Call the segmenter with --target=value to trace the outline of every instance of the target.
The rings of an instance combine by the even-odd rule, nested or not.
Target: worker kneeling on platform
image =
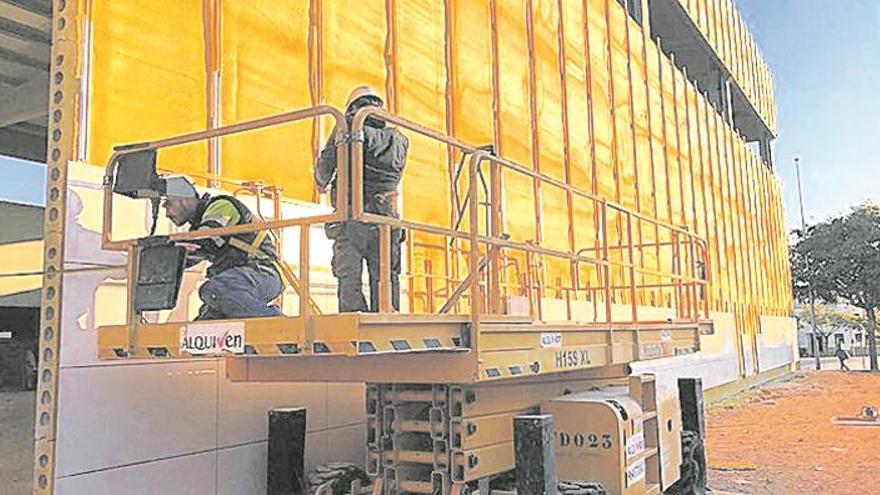
[[[324,229],[328,237],[333,240],[332,272],[338,281],[338,304],[340,312],[378,312],[378,289],[380,277],[380,242],[378,225],[356,221],[346,221],[327,224]],[[397,217],[397,189],[403,174],[407,156],[409,141],[397,130],[388,126],[383,121],[368,116],[363,132],[363,186],[364,210],[369,213]],[[324,193],[329,186],[332,203],[336,205],[337,187],[335,133],[322,151],[315,166],[314,175],[316,186]],[[401,269],[401,244],[404,239],[404,230],[394,227],[391,231],[391,266],[392,303],[394,310],[399,310],[400,289],[399,276]],[[346,104],[346,119],[350,123],[358,110],[367,106],[383,106],[383,99],[369,87],[363,86],[354,90]],[[368,307],[362,291],[363,262],[366,261],[370,287],[370,303]]]
[[[284,290],[281,278],[275,266],[277,253],[266,231],[255,232],[198,239],[188,245],[187,268],[205,260],[210,262],[205,283],[198,290],[203,303],[196,320],[277,316],[282,314],[278,307],[270,303]],[[165,205],[166,215],[177,227],[188,223],[191,231],[228,227],[253,223],[253,215],[243,203],[231,196],[211,196],[207,194],[200,196],[190,181],[183,177],[167,177],[166,182],[166,196]]]

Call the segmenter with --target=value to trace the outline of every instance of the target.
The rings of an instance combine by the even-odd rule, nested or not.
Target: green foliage
[[[821,223],[802,231],[795,231],[796,241],[790,251],[791,255],[792,275],[795,298],[801,301],[809,301],[811,288],[816,297],[830,304],[845,302],[865,310],[868,321],[868,339],[871,371],[879,371],[875,331],[876,323],[875,309],[880,305],[880,208],[870,203],[854,208],[850,214]]]
[[[830,304],[845,302],[867,310],[880,306],[880,208],[874,205],[868,204],[854,208],[848,215],[818,224],[804,231],[795,231],[796,240],[791,250],[792,274],[795,298],[803,302],[809,301],[809,287],[811,282],[816,297]]]

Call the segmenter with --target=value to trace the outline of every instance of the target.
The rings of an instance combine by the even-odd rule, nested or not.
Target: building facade
[[[640,267],[639,276],[615,269],[602,284],[632,288],[598,295],[590,289],[601,283],[598,265],[509,258],[509,282],[501,289],[511,299],[524,293],[545,308],[544,319],[594,320],[593,306],[603,298],[664,320],[678,311],[675,287],[664,281],[681,275],[668,250],[675,240],[647,223],[597,222],[596,201],[700,236],[708,247],[704,258],[687,260],[709,284],[702,295],[715,331],[701,340],[701,352],[636,367],[640,370],[700,374],[710,389],[790,368],[797,354],[780,186],[772,170],[772,142],[776,127],[772,76],[731,0],[520,0],[392,0],[358,3],[322,0],[100,2],[65,0],[54,10],[51,66],[41,352],[35,486],[64,493],[111,493],[123,479],[134,494],[170,486],[193,493],[260,493],[265,490],[265,411],[271,407],[307,404],[313,412],[308,447],[310,465],[333,457],[357,461],[363,438],[363,385],[232,384],[226,380],[224,360],[104,363],[97,360],[95,328],[124,318],[124,254],[100,250],[103,165],[116,145],[150,140],[322,104],[341,108],[352,88],[367,83],[382,93],[390,112],[473,145],[491,143],[501,156],[585,194],[585,204],[540,182],[514,175],[503,177],[503,232],[513,240],[569,252],[589,252],[601,236],[613,247],[604,261]],[[162,151],[159,166],[216,185],[217,178],[281,186],[287,204],[316,203],[310,165],[332,131],[329,121],[310,121]],[[401,203],[406,218],[442,227],[455,222],[461,193],[455,172],[461,155],[443,143],[412,137]],[[418,235],[407,245],[405,311],[429,314],[451,284],[463,278],[459,260],[463,253],[428,235]],[[115,237],[144,236],[149,218],[142,205],[122,203]],[[59,269],[81,264],[104,265],[118,269],[58,276]]]

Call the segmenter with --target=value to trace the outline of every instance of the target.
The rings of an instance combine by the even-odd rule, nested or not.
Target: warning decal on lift
[[[216,323],[195,323],[184,326],[180,331],[180,351],[194,355],[207,355],[240,354],[244,352],[244,343],[245,337],[244,322],[218,322]]]
[[[645,441],[644,434],[640,432],[627,439],[626,444],[626,458],[629,459],[642,453],[645,449]]]
[[[558,332],[545,332],[540,334],[540,344],[542,348],[560,348],[562,345],[562,334]]]
[[[641,460],[627,467],[626,474],[626,486],[629,487],[645,477],[646,466],[644,460]]]

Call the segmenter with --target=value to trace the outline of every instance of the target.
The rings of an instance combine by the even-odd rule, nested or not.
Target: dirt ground
[[[710,407],[707,416],[707,451],[710,487],[716,491],[746,494],[838,494],[843,495],[880,494],[880,426],[840,426],[831,422],[834,416],[856,416],[864,405],[880,407],[880,377],[861,372],[824,371],[820,372],[800,372],[792,378],[756,389]]]
[[[33,427],[35,403],[35,392],[18,392],[2,391],[0,395],[0,493],[7,495],[23,495],[31,493],[32,484],[33,450]]]

